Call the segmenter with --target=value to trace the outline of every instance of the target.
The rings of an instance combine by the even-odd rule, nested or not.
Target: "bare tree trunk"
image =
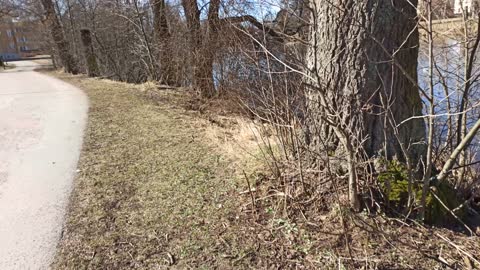
[[[198,86],[202,91],[202,96],[206,98],[212,98],[215,94],[215,88],[213,75],[213,66],[215,58],[215,53],[217,49],[219,20],[219,14],[220,0],[211,0],[210,3],[208,15],[208,19],[207,32],[205,36],[205,41],[202,47],[202,53],[201,62],[199,62],[199,75],[198,79],[199,81]]]
[[[158,47],[157,52],[158,61],[159,69],[159,78],[160,82],[169,85],[176,85],[176,77],[174,73],[172,59],[171,55],[172,51],[171,36],[169,27],[167,19],[166,9],[166,5],[165,0],[153,0],[151,4],[152,6],[154,18],[154,27],[156,43]]]
[[[70,0],[66,0],[66,4],[67,8],[69,21],[71,30],[71,34],[72,50],[75,55],[79,55],[80,54],[76,45],[77,43],[77,28],[75,23],[75,19],[73,17],[72,12],[72,8]]]
[[[202,90],[197,88],[197,83],[199,75],[197,63],[199,62],[201,48],[202,44],[201,39],[200,11],[197,4],[197,0],[182,0],[182,4],[184,11],[187,23],[188,33],[188,38],[190,46],[190,51],[192,55],[191,59],[192,63],[192,85],[197,92]]]
[[[99,75],[98,65],[97,63],[96,56],[95,56],[92,43],[92,39],[90,30],[86,29],[82,29],[81,31],[80,29],[82,45],[83,45],[85,59],[87,67],[87,73],[89,77],[95,77]]]
[[[308,118],[307,142],[313,151],[320,153],[325,150],[324,143],[334,130],[341,129],[348,133],[350,145],[342,145],[347,155],[362,149],[369,156],[385,156],[390,159],[396,156],[400,159],[410,158],[415,163],[424,153],[424,146],[412,146],[417,142],[423,142],[425,138],[425,122],[421,119],[413,119],[397,127],[385,126],[385,117],[391,116],[394,123],[399,123],[408,118],[422,114],[422,104],[417,83],[417,62],[419,41],[415,8],[411,4],[417,5],[417,1],[396,0],[388,1],[364,0],[330,1],[310,0],[311,16],[311,33],[307,55],[308,78],[306,78]],[[356,207],[359,203],[354,200],[357,181],[351,177],[350,182],[351,206]],[[404,157],[400,143],[409,151],[409,157]],[[388,113],[383,110],[382,98],[387,101]],[[352,162],[349,157],[348,163],[350,171]]]
[[[68,42],[65,38],[63,30],[59,20],[56,14],[54,5],[52,0],[41,0],[43,6],[45,10],[46,18],[46,23],[51,33],[53,39],[58,50],[59,56],[62,63],[64,67],[66,72],[70,73],[75,74],[79,73],[78,63],[70,51],[70,46]]]
[[[147,35],[144,23],[141,12],[140,12],[137,0],[133,0],[134,8],[135,6],[136,17],[138,21],[139,31],[140,29],[141,34],[141,38],[142,38],[146,48],[148,55],[148,61],[147,66],[149,70],[149,79],[156,80],[158,79],[158,76],[157,71],[155,67],[155,58],[153,54],[153,50],[152,50],[148,35]]]
[[[213,78],[213,65],[215,52],[214,47],[216,43],[217,35],[218,14],[220,2],[219,0],[212,0],[210,3],[208,18],[208,31],[203,44],[202,41],[202,37],[200,21],[200,13],[196,0],[182,0],[182,3],[187,21],[187,24],[190,36],[190,44],[193,55],[193,86],[200,94],[203,98],[209,98],[213,96],[215,92],[215,88]]]
[[[382,108],[380,95],[384,95],[396,124],[408,118],[422,114],[422,105],[417,84],[417,64],[419,40],[417,28],[416,9],[410,5],[418,2],[404,0],[382,1],[368,0],[356,1],[352,0],[346,1],[335,0],[331,1],[311,0],[312,16],[312,30],[307,58],[311,86],[307,92],[309,113],[316,114],[322,105],[319,101],[319,93],[326,93],[326,105],[336,112],[343,106],[349,107],[351,113],[360,114],[359,128],[366,139],[363,148],[369,156],[382,156],[404,158],[399,143],[407,145],[425,140],[425,125],[423,119],[413,119],[398,127],[400,143],[395,137],[392,127],[384,125],[385,113]],[[321,117],[315,117],[309,128],[311,134],[322,134],[317,129],[324,125]],[[410,152],[412,160],[417,160],[424,152],[424,146],[410,146]],[[341,119],[345,123],[353,122],[354,115],[350,115],[345,111]],[[310,142],[318,146],[317,138],[312,137]],[[384,148],[388,153],[379,154]]]
[[[460,114],[458,115],[457,124],[457,144],[458,146],[466,135],[467,131],[467,114],[466,109],[468,105],[468,101],[470,93],[470,89],[472,84],[472,74],[476,53],[480,44],[480,31],[477,30],[475,41],[472,47],[470,47],[470,36],[469,25],[467,21],[467,15],[466,13],[463,14],[464,28],[464,84],[462,97],[459,110]],[[459,181],[462,182],[465,175],[465,168],[462,166],[466,164],[467,154],[464,150],[460,155],[459,160],[459,165],[463,167],[459,171]],[[480,23],[480,16],[478,21]]]

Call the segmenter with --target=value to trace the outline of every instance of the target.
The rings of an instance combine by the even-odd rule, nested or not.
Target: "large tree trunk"
[[[76,60],[70,51],[70,46],[68,42],[65,38],[63,30],[59,20],[56,14],[54,5],[52,0],[41,0],[43,6],[45,10],[46,19],[46,23],[51,33],[53,41],[54,41],[58,51],[60,59],[67,73],[77,74],[79,71],[78,65]]]
[[[390,158],[396,156],[401,159],[405,158],[399,143],[410,149],[409,157],[416,161],[423,152],[425,147],[411,144],[425,141],[425,125],[423,119],[414,119],[401,124],[396,133],[389,123],[398,124],[409,117],[422,115],[422,104],[417,83],[417,62],[419,42],[416,17],[415,1],[405,0],[382,1],[378,0],[346,1],[335,0],[331,1],[311,0],[312,16],[312,31],[307,59],[310,76],[308,80],[311,86],[308,90],[308,108],[313,119],[309,126],[313,145],[321,138],[314,137],[325,133],[318,128],[326,126],[321,116],[326,106],[330,113],[335,113],[334,122],[353,132],[358,132],[367,140],[360,143],[368,156],[380,155]]]
[[[413,119],[404,123],[397,128],[392,128],[408,118],[422,114],[422,104],[417,83],[417,62],[419,42],[418,32],[416,28],[416,0],[334,0],[330,1],[310,0],[311,10],[311,33],[307,58],[308,75],[306,80],[308,117],[307,142],[312,149],[318,153],[336,151],[336,153],[363,150],[368,157],[376,156],[405,159],[405,148],[410,161],[415,162],[423,155],[424,150],[425,124],[423,119]],[[356,185],[355,172],[350,172],[351,203],[352,207],[358,205],[354,194]],[[348,162],[350,171],[352,165],[351,158]],[[350,156],[351,152],[341,156]],[[339,134],[343,134],[343,138],[339,138]]]

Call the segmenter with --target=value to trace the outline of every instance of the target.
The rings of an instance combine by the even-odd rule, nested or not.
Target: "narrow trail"
[[[51,263],[55,254],[56,246],[61,234],[64,215],[71,189],[82,142],[82,135],[87,116],[88,102],[84,92],[60,80],[32,71],[39,65],[28,61],[15,62],[16,68],[0,72],[0,247],[0,269],[47,269]]]

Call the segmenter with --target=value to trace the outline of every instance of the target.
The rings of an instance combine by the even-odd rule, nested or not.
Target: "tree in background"
[[[70,50],[70,46],[69,42],[65,38],[62,26],[56,14],[54,5],[52,0],[42,0],[41,2],[45,11],[45,21],[47,26],[50,31],[53,40],[57,48],[60,60],[64,67],[66,72],[70,73],[75,74],[79,73],[79,69],[78,64],[75,58],[72,54]]]
[[[98,67],[97,60],[93,50],[91,33],[89,29],[81,29],[80,31],[81,35],[81,39],[84,50],[84,55],[87,68],[87,73],[89,77],[94,77],[98,76],[99,72]]]
[[[174,59],[171,58],[172,46],[173,46],[171,36],[170,29],[167,17],[167,6],[165,0],[153,0],[151,4],[153,12],[153,18],[154,34],[157,47],[157,54],[159,69],[159,82],[169,85],[176,85],[177,81],[173,70]]]
[[[182,0],[182,4],[187,22],[190,48],[192,57],[192,65],[193,71],[192,80],[193,88],[205,98],[211,98],[215,93],[215,87],[213,79],[213,64],[215,52],[219,16],[220,0],[212,0],[209,5],[207,23],[207,30],[204,34],[202,30],[200,18],[201,13],[196,0]]]

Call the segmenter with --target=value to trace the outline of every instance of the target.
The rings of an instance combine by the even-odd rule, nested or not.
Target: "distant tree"
[[[432,8],[431,13],[432,18],[435,19],[441,19],[450,18],[454,16],[454,0],[432,0],[431,3]],[[425,14],[426,12],[426,6],[428,6],[427,2],[423,0],[418,2],[418,6],[419,14]]]
[[[204,97],[209,97],[213,96],[215,88],[214,87],[212,75],[213,71],[213,67],[206,67],[206,62],[202,54],[202,35],[200,17],[200,12],[196,0],[182,0],[182,4],[186,19],[193,65],[192,83],[195,90],[199,92]]]
[[[45,13],[45,20],[46,24],[50,31],[53,40],[57,48],[58,53],[61,61],[64,67],[66,72],[70,73],[75,74],[79,73],[79,69],[78,64],[75,58],[70,50],[70,44],[66,39],[63,31],[62,26],[57,16],[55,11],[55,7],[52,0],[41,0]]]
[[[278,33],[272,28],[260,22],[254,17],[250,15],[230,16],[220,18],[220,12],[221,0],[211,0],[209,3],[206,24],[202,27],[200,17],[201,13],[196,0],[182,0],[182,4],[186,18],[189,37],[190,48],[193,60],[193,74],[192,78],[193,88],[205,98],[210,98],[214,96],[216,92],[214,80],[214,67],[215,57],[218,50],[219,42],[219,35],[221,30],[231,29],[225,26],[234,25],[239,25],[246,22],[265,32],[265,34],[272,36],[278,36]],[[234,35],[234,31],[226,33],[222,33],[226,35]]]
[[[88,29],[82,29],[80,30],[81,34],[81,39],[84,50],[85,61],[86,63],[87,69],[87,73],[89,77],[95,77],[99,75],[99,73],[97,61],[93,48],[92,42],[91,31]]]
[[[165,0],[152,0],[151,2],[153,13],[153,17],[154,35],[157,47],[157,54],[159,70],[159,81],[168,85],[176,85],[176,80],[173,68],[173,64],[174,60],[171,54],[173,50],[171,46],[173,46],[172,41],[172,36],[170,32],[170,28],[168,23],[167,12],[167,6]]]

